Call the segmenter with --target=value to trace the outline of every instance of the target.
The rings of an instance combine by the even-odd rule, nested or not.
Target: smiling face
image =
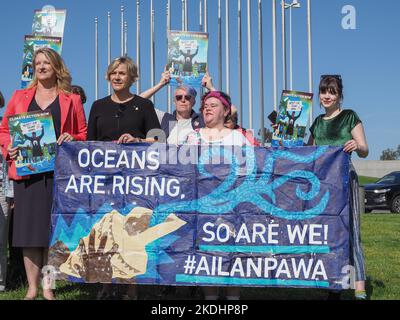
[[[222,125],[223,126],[225,122],[225,119],[229,113],[229,110],[226,108],[224,106],[220,100],[214,97],[211,97],[204,101],[203,109],[202,111],[205,124],[207,128],[213,128],[218,127]]]
[[[190,118],[190,115],[193,107],[195,103],[195,98],[192,96],[185,90],[181,88],[178,88],[175,92],[174,96],[174,100],[176,109],[178,115],[182,116],[184,118]]]
[[[325,75],[321,76],[321,80],[319,86],[319,94],[320,104],[326,109],[335,110],[333,109],[339,108],[343,99],[343,86],[341,78],[339,75],[335,76],[336,75]]]
[[[46,55],[42,53],[39,53],[36,57],[34,63],[35,71],[35,75],[38,81],[52,81],[56,82],[57,79],[55,71]]]
[[[337,94],[331,93],[331,92],[327,90],[328,91],[322,92],[320,94],[320,102],[323,107],[327,109],[327,108],[338,107],[339,97]]]
[[[129,75],[127,66],[125,63],[121,63],[110,73],[109,77],[112,87],[115,92],[120,92],[125,90],[129,90],[130,87],[132,83],[132,81]]]

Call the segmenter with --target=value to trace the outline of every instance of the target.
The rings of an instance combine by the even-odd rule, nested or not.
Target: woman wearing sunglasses
[[[156,112],[162,129],[164,133],[166,142],[170,144],[180,145],[184,143],[188,134],[199,128],[205,127],[202,117],[192,109],[196,102],[197,91],[192,87],[185,85],[180,85],[175,89],[174,98],[175,111],[173,113],[169,113],[156,109]],[[169,83],[171,79],[171,75],[169,70],[165,69],[158,84],[151,88],[140,94],[141,97],[148,99]],[[162,138],[158,140],[164,142]]]
[[[352,110],[342,108],[343,94],[343,86],[341,76],[337,75],[323,75],[319,85],[319,98],[321,106],[325,109],[325,113],[316,118],[310,129],[311,133],[309,144],[320,145],[343,146],[343,150],[349,153],[356,152],[359,157],[364,158],[368,156],[368,147],[362,123],[357,114]],[[350,199],[350,219],[352,219],[350,234],[351,255],[354,261],[355,275],[356,299],[366,299],[365,284],[365,264],[360,235],[360,213],[358,189],[359,188],[357,175],[353,166],[351,164],[350,177],[351,196]],[[330,292],[330,298],[340,298],[340,292]]]

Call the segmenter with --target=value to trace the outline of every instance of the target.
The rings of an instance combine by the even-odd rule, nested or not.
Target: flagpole
[[[128,28],[127,21],[124,21],[124,55],[127,56],[127,42],[128,32]]]
[[[308,37],[308,66],[309,86],[309,92],[313,94],[313,89],[312,68],[312,40],[311,19],[311,0],[307,0],[307,17],[308,23],[307,21]],[[311,124],[313,120],[313,104],[311,104],[311,109],[309,115],[309,122],[311,126]]]
[[[98,55],[98,17],[95,17],[95,100],[98,100],[98,90],[99,81],[98,73],[99,75],[98,68],[99,70]]]
[[[278,103],[277,98],[278,94],[277,83],[277,38],[276,31],[277,27],[276,20],[276,0],[272,0],[272,21],[273,39],[272,43],[273,49],[273,93],[274,101],[273,99],[274,105],[274,110],[277,111],[277,107]]]
[[[203,13],[202,10],[203,12],[202,5],[202,0],[200,0],[199,3],[199,31],[202,32],[203,32],[203,16],[202,18]]]
[[[247,0],[247,11],[248,15],[247,24],[248,49],[248,83],[249,105],[249,129],[253,129],[253,109],[252,92],[253,88],[252,87],[252,58],[251,53],[252,55],[251,45],[252,47],[251,38],[251,11],[250,0]]]
[[[184,1],[186,0],[181,0],[182,9],[181,16],[181,27],[182,31],[185,31],[185,3]]]
[[[281,3],[281,7],[282,13],[281,11],[282,17],[282,51],[283,57],[282,55],[283,75],[283,89],[285,90],[287,87],[287,77],[286,72],[287,74],[286,67],[286,34],[285,15],[285,4],[284,0],[282,0]]]
[[[229,36],[230,32],[229,31],[229,4],[228,0],[225,0],[225,4],[226,4],[225,8],[226,12],[225,26],[226,34],[226,39],[225,45],[226,43],[226,50],[225,48],[226,54],[226,93],[230,94],[230,67],[229,48],[230,41]]]
[[[238,75],[239,97],[239,122],[240,126],[243,126],[243,110],[242,81],[242,21],[241,4],[241,0],[238,0]]]
[[[204,0],[204,32],[208,32],[208,11],[207,0]]]
[[[222,76],[223,78],[222,71],[222,33],[221,14],[221,0],[218,0],[218,90],[222,90]]]
[[[187,0],[185,0],[184,5],[185,3],[184,7],[185,13],[185,31],[188,31],[188,5]]]
[[[199,3],[199,31],[202,32],[203,32],[203,5],[202,0],[200,0]],[[200,89],[200,93],[201,97],[202,97],[204,93],[204,89],[202,86]]]
[[[169,44],[168,41],[168,33],[171,29],[171,5],[170,0],[168,0],[167,5],[167,49]],[[171,113],[171,88],[169,84],[168,87],[167,91],[168,107],[168,113]]]
[[[108,48],[107,61],[109,66],[111,63],[111,14],[112,13],[108,12]],[[111,85],[109,81],[108,83],[108,88],[107,90],[109,96],[111,93]]]
[[[150,17],[151,23],[151,33],[150,37],[151,47],[150,61],[151,73],[151,87],[154,87],[155,85],[155,61],[154,52],[155,48],[154,35],[154,5],[153,0],[151,0],[151,9],[150,7],[151,13]],[[155,101],[154,94],[151,98],[151,100],[154,104]]]
[[[137,25],[136,36],[136,59],[139,77],[137,81],[137,94],[139,95],[141,91],[141,85],[140,74],[141,70],[140,65],[140,1],[138,0],[136,2],[136,9],[137,7],[136,16]]]
[[[262,5],[261,0],[259,0],[258,3],[258,25],[259,47],[259,71],[260,93],[260,118],[261,134],[261,138],[262,146],[266,145],[265,144],[265,133],[264,126],[265,128],[264,117],[264,88],[263,65],[263,42],[262,19]]]
[[[120,21],[121,27],[120,25],[121,29],[121,36],[120,34],[121,40],[121,56],[125,55],[124,54],[124,6],[121,6],[121,23]]]

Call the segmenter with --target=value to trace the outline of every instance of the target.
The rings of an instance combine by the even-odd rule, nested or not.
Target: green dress
[[[362,123],[358,116],[354,111],[349,109],[350,110],[342,110],[342,112],[334,118],[326,120],[323,119],[324,115],[321,115],[316,118],[310,129],[315,145],[322,145],[339,146],[343,145],[348,141],[352,139],[351,132],[357,124]]]

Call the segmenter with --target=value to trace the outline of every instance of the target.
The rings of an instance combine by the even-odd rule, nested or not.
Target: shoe
[[[23,299],[24,300],[35,300],[38,298],[36,296],[34,297],[25,296]]]

